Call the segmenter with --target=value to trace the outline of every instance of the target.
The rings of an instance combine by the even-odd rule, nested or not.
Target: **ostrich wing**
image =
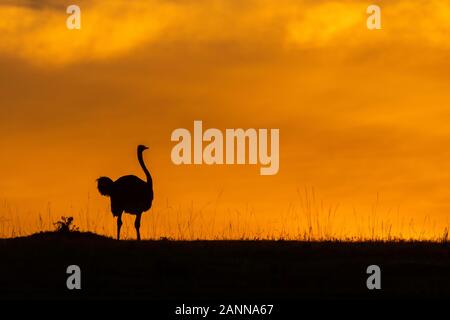
[[[125,176],[120,178],[114,182],[114,191],[113,200],[116,204],[121,206],[126,212],[137,213],[145,211],[149,209],[151,205],[153,198],[153,192],[151,187],[144,181],[137,177],[133,175]]]

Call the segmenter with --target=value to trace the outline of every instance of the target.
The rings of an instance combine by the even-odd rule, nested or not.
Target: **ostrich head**
[[[146,150],[148,149],[148,147],[143,145],[139,145],[138,148],[138,152],[141,153]]]

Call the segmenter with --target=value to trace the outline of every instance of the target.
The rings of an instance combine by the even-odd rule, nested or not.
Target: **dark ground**
[[[349,298],[450,298],[450,245],[435,243],[359,243],[325,242],[317,243],[282,241],[199,241],[189,242],[167,241],[117,241],[91,234],[76,233],[65,235],[46,233],[24,238],[0,240],[0,300],[11,299],[49,299],[93,298],[174,300],[181,299],[262,299]],[[66,287],[66,267],[73,264],[79,265],[82,272],[82,291],[69,291]],[[380,265],[382,273],[382,290],[369,291],[366,287],[366,267],[372,264]]]

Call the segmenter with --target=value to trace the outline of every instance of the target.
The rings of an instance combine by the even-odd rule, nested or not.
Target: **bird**
[[[136,176],[132,175],[123,176],[114,181],[108,177],[103,176],[97,179],[97,186],[99,193],[103,196],[109,197],[111,201],[111,210],[113,217],[117,217],[117,240],[120,240],[120,231],[122,224],[122,216],[123,212],[136,216],[135,223],[135,227],[138,241],[141,239],[140,234],[141,215],[151,208],[154,196],[153,189],[153,182],[152,177],[145,164],[143,158],[143,152],[149,148],[143,145],[139,145],[137,148],[137,153],[138,161],[144,172],[146,177],[146,182]]]

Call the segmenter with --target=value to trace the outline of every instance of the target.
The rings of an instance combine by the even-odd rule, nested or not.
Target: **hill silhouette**
[[[26,237],[11,239],[0,239],[0,274],[8,276],[0,278],[0,299],[103,299],[107,298],[122,299],[151,299],[202,298],[206,299],[273,298],[283,299],[304,298],[443,297],[450,298],[450,249],[448,244],[421,242],[355,242],[239,241],[171,241],[167,240],[119,241],[92,233],[74,231],[69,233],[43,232]],[[373,264],[380,265],[382,272],[382,291],[369,291],[366,287],[366,267]],[[66,287],[66,267],[77,264],[82,270],[82,291],[69,291]]]

